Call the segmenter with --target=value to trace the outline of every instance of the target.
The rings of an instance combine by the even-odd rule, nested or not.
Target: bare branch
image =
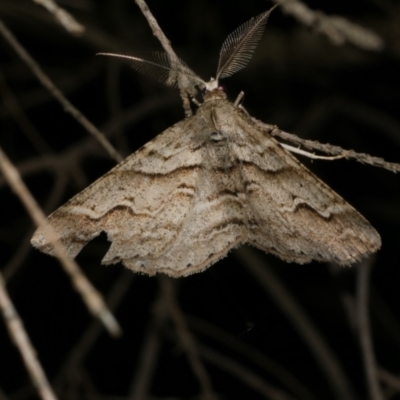
[[[85,30],[84,26],[77,22],[72,15],[71,15],[65,10],[59,6],[52,0],[32,0],[36,3],[42,6],[48,10],[54,16],[58,23],[64,27],[67,31],[73,34],[78,36],[83,34]]]
[[[302,2],[298,0],[272,0],[277,4],[281,5],[283,11],[294,16],[298,20],[302,23],[314,29],[318,33],[324,34],[336,45],[342,45],[347,42],[365,50],[374,51],[381,51],[384,47],[384,43],[381,37],[372,31],[350,21],[341,16],[329,16],[320,11],[316,11],[312,10]]]
[[[13,118],[15,122],[25,134],[28,140],[29,140],[39,153],[45,154],[46,153],[51,152],[51,148],[38,132],[35,127],[27,116],[23,109],[20,105],[18,100],[8,86],[5,79],[0,69],[0,95],[7,110]]]
[[[161,347],[161,343],[159,331],[159,326],[169,317],[165,311],[164,297],[159,290],[158,295],[152,306],[152,311],[153,317],[148,324],[141,348],[135,373],[129,392],[128,399],[137,400],[144,400],[148,399],[148,393],[153,376],[157,367],[157,358]]]
[[[281,365],[265,354],[252,346],[244,340],[232,335],[220,328],[203,319],[186,314],[184,314],[190,328],[201,334],[206,336],[219,343],[224,347],[233,351],[237,354],[245,357],[250,361],[262,369],[283,385],[295,395],[297,399],[312,400],[316,400],[316,398],[304,384]]]
[[[180,342],[186,353],[190,364],[201,386],[202,392],[204,399],[215,399],[216,397],[213,391],[210,378],[199,357],[196,343],[188,329],[183,315],[175,299],[174,286],[175,282],[172,278],[162,275],[161,274],[159,280],[166,305],[171,318],[175,325]]]
[[[356,302],[358,321],[358,331],[361,349],[364,362],[364,366],[368,387],[368,392],[371,400],[383,400],[384,398],[379,384],[377,368],[373,347],[372,337],[368,314],[368,298],[369,278],[372,265],[374,258],[371,257],[359,263],[357,267],[357,298]]]
[[[20,318],[7,292],[5,282],[1,273],[0,274],[0,308],[11,337],[18,348],[30,376],[33,384],[37,390],[42,400],[55,400],[57,399],[51,387],[43,369],[37,357],[37,353],[32,344]]]
[[[383,368],[378,368],[378,372],[377,370],[379,380],[384,383],[388,386],[400,393],[400,377],[388,371]]]
[[[54,380],[54,386],[57,390],[65,381],[70,373],[75,370],[80,369],[85,358],[95,345],[98,338],[103,332],[103,328],[98,320],[93,320],[85,330],[68,355]],[[136,276],[129,271],[123,270],[118,277],[107,295],[107,303],[112,311],[115,311],[120,304],[131,287]]]
[[[334,156],[341,156],[341,158],[349,159],[353,159],[361,163],[383,168],[396,173],[400,171],[400,164],[388,162],[383,159],[378,157],[374,157],[364,153],[358,153],[352,150],[346,150],[340,147],[329,144],[322,144],[316,141],[302,139],[293,134],[291,134],[281,130],[276,126],[263,123],[255,118],[251,117],[252,121],[259,127],[269,134],[271,135],[296,144],[301,145],[310,150],[316,150]]]
[[[250,388],[259,393],[269,400],[295,400],[295,398],[279,389],[265,382],[266,381],[242,365],[235,361],[235,360],[220,353],[207,346],[200,344],[199,349],[200,355],[209,362],[215,365],[223,370],[228,372],[234,376],[239,380],[247,384]]]
[[[110,155],[113,158],[118,162],[122,161],[122,157],[105,137],[81,112],[67,100],[61,92],[44,72],[36,61],[33,59],[3,22],[0,19],[0,32],[14,50],[30,69],[46,89],[56,98],[64,108],[64,110],[72,115],[88,132],[94,136],[97,140],[106,150]]]
[[[12,189],[18,196],[37,226],[42,226],[44,230],[46,237],[52,245],[59,260],[65,271],[71,277],[74,288],[79,292],[91,313],[102,321],[109,332],[114,336],[120,336],[121,330],[116,320],[105,304],[100,293],[95,289],[82,272],[74,260],[68,256],[65,248],[60,242],[54,229],[47,223],[46,218],[43,212],[39,207],[20,177],[18,172],[8,159],[0,147],[0,168]]]
[[[147,20],[151,29],[152,29],[154,35],[160,42],[165,51],[168,55],[171,65],[179,65],[180,61],[179,57],[175,53],[169,41],[159,26],[157,21],[152,14],[144,0],[134,0],[140,9]],[[192,116],[192,112],[190,108],[190,102],[188,97],[195,97],[196,91],[191,82],[186,79],[185,76],[179,75],[178,81],[178,85],[180,92],[186,117]]]
[[[338,360],[312,322],[271,270],[258,256],[254,250],[248,247],[243,247],[234,251],[246,266],[249,272],[254,275],[258,282],[272,297],[272,298],[287,316],[304,340],[312,353],[324,372],[336,398],[342,400],[347,400],[354,399],[350,383],[343,371]]]

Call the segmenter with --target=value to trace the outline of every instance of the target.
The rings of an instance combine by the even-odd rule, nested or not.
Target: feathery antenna
[[[257,16],[252,18],[237,28],[227,37],[222,46],[220,53],[220,57],[216,77],[216,81],[230,76],[242,69],[248,64],[263,34],[269,15],[277,6],[277,4],[269,10]]]
[[[143,74],[155,79],[164,84],[171,87],[177,87],[179,78],[183,78],[190,84],[196,86],[205,87],[205,82],[192,71],[183,60],[179,59],[179,63],[171,63],[167,53],[159,52],[153,52],[149,54],[150,58],[151,59],[147,60],[134,56],[111,53],[96,53],[98,55],[114,57],[122,59],[124,62],[137,71]]]

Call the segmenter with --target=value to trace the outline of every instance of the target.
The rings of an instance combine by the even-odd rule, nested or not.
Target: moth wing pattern
[[[217,203],[210,204],[203,198],[208,186],[207,182],[213,178],[203,169],[204,143],[208,136],[198,133],[208,131],[208,122],[200,117],[194,116],[176,124],[159,135],[50,215],[47,221],[52,225],[71,257],[75,257],[88,242],[104,231],[112,243],[101,263],[112,264],[121,261],[130,269],[151,275],[160,272],[177,277],[201,271],[225,255],[231,247],[243,241],[244,233],[238,234],[234,227],[212,230],[207,223],[213,224],[212,220],[224,220],[226,215],[218,210],[211,216],[209,207],[217,207]],[[53,249],[40,228],[35,233],[31,241],[33,245],[43,252],[54,255]]]
[[[241,165],[243,179],[246,187],[247,202],[252,213],[253,223],[249,227],[248,242],[268,253],[272,253],[289,262],[305,263],[314,260],[335,263],[341,265],[349,265],[378,250],[381,245],[380,236],[364,217],[303,165],[288,151],[281,146],[274,138],[260,131],[245,114],[235,120],[236,130],[241,130],[247,138],[249,148],[244,151],[242,147],[237,150],[237,156]]]

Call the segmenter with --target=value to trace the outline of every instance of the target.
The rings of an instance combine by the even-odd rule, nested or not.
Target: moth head
[[[214,79],[216,78],[211,77],[210,81],[205,83],[205,92],[209,92],[214,90],[217,89],[218,89],[218,80]]]

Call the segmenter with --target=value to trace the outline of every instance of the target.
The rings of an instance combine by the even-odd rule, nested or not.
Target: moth
[[[380,236],[365,218],[304,166],[272,137],[260,129],[237,103],[231,103],[218,84],[218,80],[230,76],[247,65],[262,35],[271,9],[246,22],[229,35],[222,46],[216,77],[205,83],[182,60],[172,61],[167,54],[156,53],[152,60],[115,54],[104,54],[125,59],[135,69],[151,76],[155,75],[167,85],[199,89],[203,90],[203,101],[194,114],[170,127],[70,200],[49,216],[48,221],[54,228],[71,257],[75,257],[86,244],[102,232],[106,232],[111,245],[101,264],[112,264],[120,262],[133,271],[153,275],[158,272],[178,277],[202,271],[226,255],[231,249],[247,243],[288,262],[305,263],[313,260],[349,265],[378,250],[381,244]],[[32,239],[33,246],[46,253],[53,255],[54,251],[39,226]]]

